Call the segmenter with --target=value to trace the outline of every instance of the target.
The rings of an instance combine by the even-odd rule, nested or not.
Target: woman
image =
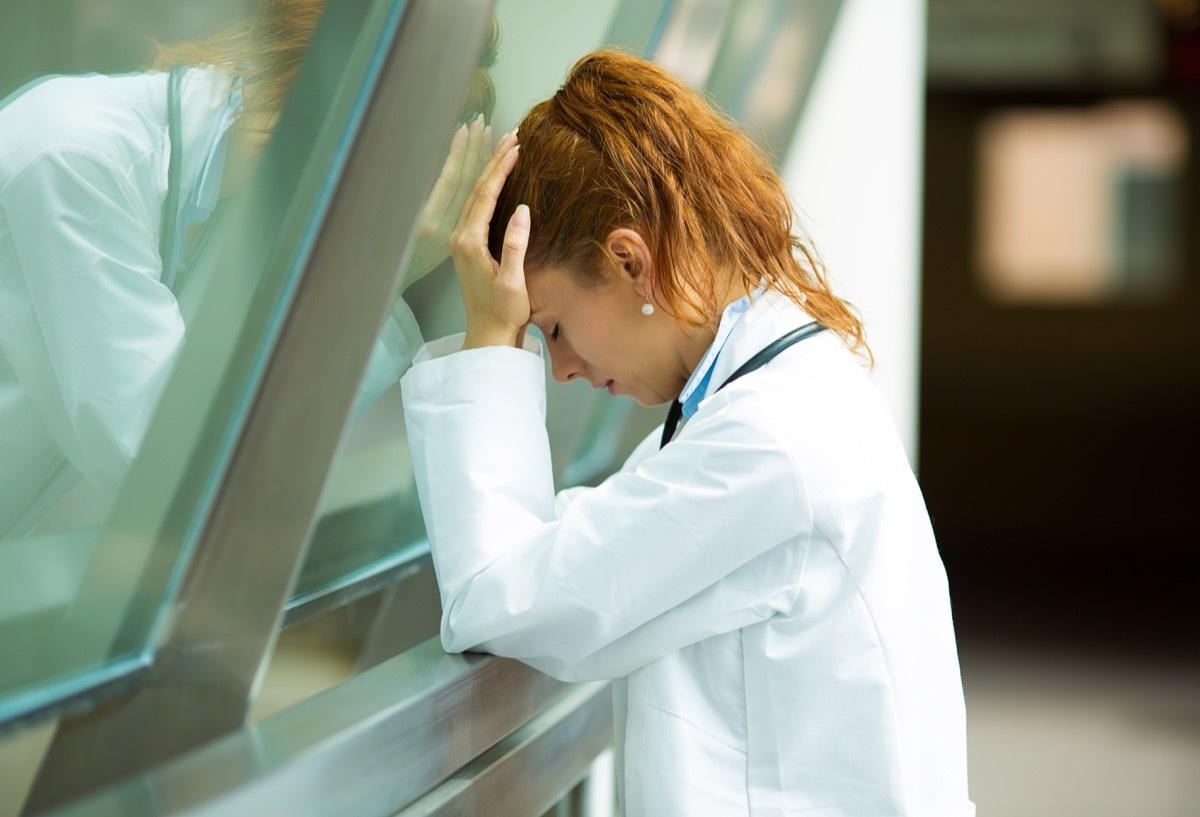
[[[962,817],[975,812],[966,792],[964,708],[945,577],[923,501],[884,405],[851,350],[864,350],[861,326],[793,235],[790,206],[773,171],[749,141],[686,87],[649,62],[602,51],[580,60],[556,95],[532,109],[515,134],[505,135],[470,198],[451,242],[467,312],[466,336],[428,343],[402,381],[407,426],[443,602],[442,639],[447,651],[482,650],[516,658],[561,679],[612,679],[619,789],[627,817],[682,815],[908,815]],[[650,405],[679,398],[686,423],[670,442],[647,438],[620,472],[597,487],[554,494],[543,415],[544,385],[537,344],[523,337],[529,324],[541,329],[557,380],[581,380]],[[723,382],[764,347],[799,328],[803,339],[722,389]]]
[[[325,0],[261,0],[251,22],[210,39],[162,49],[151,71],[127,75],[51,77],[26,87],[0,105],[0,540],[29,533],[64,492],[83,479],[111,493],[117,489],[136,453],[184,337],[192,284],[188,263],[214,224],[217,205],[248,180],[287,96],[322,15]],[[422,218],[408,281],[430,270],[446,256],[449,232],[490,145],[483,118],[495,99],[486,69],[495,57],[495,28],[464,109],[465,124],[453,138],[450,156]],[[400,301],[378,340],[359,398],[359,409],[397,381],[420,341],[417,325]]]

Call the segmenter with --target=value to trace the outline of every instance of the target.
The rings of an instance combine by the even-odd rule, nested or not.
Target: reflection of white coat
[[[596,488],[553,493],[549,447],[544,428],[544,368],[539,357],[518,349],[492,348],[454,353],[453,339],[428,345],[401,383],[414,464],[443,600],[442,640],[448,651],[475,649],[511,656],[564,680],[613,678],[619,783],[627,817],[817,814],[964,817],[975,813],[966,791],[964,706],[945,578],[923,501],[885,408],[856,360],[831,332],[806,341],[716,394],[711,391],[757,350],[809,319],[782,297],[768,292],[737,323],[716,361],[708,399],[662,452],[652,434],[618,473]]]
[[[0,113],[0,538],[27,532],[50,503],[81,477],[111,491],[119,485],[138,447],[183,338],[184,324],[176,294],[162,283],[159,236],[170,154],[167,115],[167,74],[153,73],[111,77],[98,75],[50,78],[11,101]],[[181,92],[184,191],[179,195],[184,216],[207,217],[216,200],[224,158],[222,136],[236,112],[228,78],[211,70],[188,71]],[[408,358],[385,353],[378,343],[371,371],[375,395],[395,380]],[[404,334],[393,324],[383,337]],[[407,335],[416,332],[410,319]]]

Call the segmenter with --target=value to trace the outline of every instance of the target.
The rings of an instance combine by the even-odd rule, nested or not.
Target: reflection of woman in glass
[[[448,650],[478,649],[514,657],[563,679],[613,679],[618,774],[628,817],[680,815],[972,815],[966,787],[964,708],[946,580],[920,492],[886,409],[851,350],[863,349],[862,324],[831,291],[816,260],[795,235],[791,207],[770,165],[743,135],[661,68],[631,57],[602,52],[579,61],[556,96],[532,108],[515,135],[502,138],[450,242],[468,315],[466,336],[428,344],[401,382],[409,438],[443,600],[442,639]],[[668,402],[687,425],[644,441],[620,472],[598,486],[553,494],[539,346],[523,338],[530,323],[541,330],[558,380],[580,380],[650,405]]]
[[[321,14],[324,0],[263,0],[252,27],[162,51],[155,70],[142,74],[48,78],[22,90],[0,108],[0,539],[29,531],[52,502],[82,477],[109,490],[117,487],[136,451],[186,330],[178,298],[188,286],[187,264],[205,239],[216,204],[247,178],[283,103]],[[416,327],[401,305],[380,340],[367,377],[377,392],[393,382],[405,366]],[[482,119],[459,131],[434,198],[454,214],[455,185],[486,138]],[[445,252],[447,220],[428,210],[410,277],[428,270]],[[480,70],[474,93],[477,113],[491,108],[490,79]]]

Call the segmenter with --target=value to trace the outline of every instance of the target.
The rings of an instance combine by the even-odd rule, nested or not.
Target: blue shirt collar
[[[695,413],[703,399],[707,396],[715,364],[731,333],[754,300],[765,291],[765,286],[761,286],[753,292],[729,304],[723,312],[716,336],[682,390],[678,399],[682,407],[683,419],[689,419]]]

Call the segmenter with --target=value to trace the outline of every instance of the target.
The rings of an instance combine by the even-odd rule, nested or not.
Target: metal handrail
[[[523,803],[551,803],[584,775],[592,760],[611,740],[611,702],[607,683],[566,685],[514,661],[482,655],[446,655],[435,638],[347,681],[264,720],[118,784],[48,813],[47,817],[157,817],[183,814],[212,817],[252,814],[296,814],[367,817],[402,814],[442,814],[465,798],[478,798],[520,774]],[[470,793],[465,790],[478,781],[482,786]]]

